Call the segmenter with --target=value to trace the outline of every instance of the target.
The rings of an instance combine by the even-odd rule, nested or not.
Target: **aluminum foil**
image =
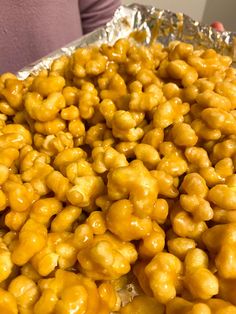
[[[191,43],[195,46],[208,48],[212,48],[221,53],[232,57],[234,62],[236,62],[236,33],[226,31],[221,33],[208,26],[202,24],[181,13],[176,13],[166,10],[162,10],[155,7],[136,4],[128,6],[120,6],[115,13],[113,19],[103,27],[79,39],[74,41],[58,50],[53,52],[47,56],[20,70],[17,74],[20,79],[24,79],[31,74],[37,74],[41,69],[49,68],[52,61],[64,54],[69,55],[77,48],[92,45],[99,45],[103,43],[108,43],[112,44],[120,38],[126,38],[130,35],[141,43],[147,45],[154,41],[158,41],[166,45],[171,41],[178,40]]]

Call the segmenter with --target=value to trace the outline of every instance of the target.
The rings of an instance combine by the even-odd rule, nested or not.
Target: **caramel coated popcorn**
[[[112,46],[78,48],[71,57],[64,56],[53,62],[50,68],[21,81],[10,72],[0,76],[0,309],[1,314],[134,314],[217,314],[236,313],[236,112],[236,74],[229,57],[219,55],[213,49],[199,50],[186,43],[172,41],[167,48],[155,42],[148,47],[137,45],[128,39],[120,39]],[[131,281],[136,292],[127,299],[123,295]]]

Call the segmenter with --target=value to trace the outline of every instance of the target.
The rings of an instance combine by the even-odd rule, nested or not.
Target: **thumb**
[[[221,22],[217,21],[214,22],[210,25],[216,30],[222,32],[225,30],[223,24]]]

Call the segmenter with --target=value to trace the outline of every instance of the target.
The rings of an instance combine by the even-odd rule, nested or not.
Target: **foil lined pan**
[[[18,79],[24,79],[31,74],[37,74],[40,70],[49,68],[53,60],[65,54],[70,56],[77,48],[92,45],[99,45],[103,43],[113,44],[117,39],[131,37],[141,43],[147,45],[154,41],[158,41],[165,45],[174,40],[178,40],[190,43],[197,47],[213,48],[218,52],[225,55],[231,56],[236,64],[236,33],[226,31],[221,33],[208,26],[202,24],[181,13],[174,13],[170,11],[159,9],[155,7],[133,4],[129,6],[120,6],[115,13],[113,19],[103,27],[79,39],[72,42],[66,46],[25,67],[17,73]],[[140,288],[132,275],[128,278],[124,289],[119,290],[119,292],[123,306],[131,301],[135,295],[140,294]]]
[[[53,60],[65,54],[70,56],[76,48],[92,45],[99,45],[103,43],[108,43],[112,44],[120,38],[126,38],[131,35],[141,43],[147,45],[154,41],[158,41],[166,45],[171,41],[175,40],[179,40],[190,43],[198,47],[213,48],[222,54],[227,55],[232,57],[234,62],[236,62],[236,33],[226,31],[221,33],[208,26],[202,24],[181,13],[176,13],[166,10],[162,10],[155,7],[133,4],[129,6],[120,6],[115,13],[113,19],[104,26],[89,34],[79,39],[72,42],[64,47],[25,67],[16,74],[20,79],[24,79],[31,74],[36,74],[41,70],[49,67]]]

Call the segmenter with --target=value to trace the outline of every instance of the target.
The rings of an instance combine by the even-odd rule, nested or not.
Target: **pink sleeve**
[[[84,34],[88,33],[101,26],[102,26],[111,19],[115,11],[121,4],[121,0],[79,0],[79,4],[82,24]]]

